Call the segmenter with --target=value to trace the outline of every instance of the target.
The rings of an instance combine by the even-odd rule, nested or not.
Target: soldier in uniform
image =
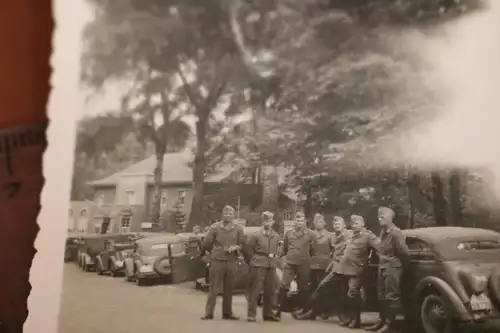
[[[312,244],[312,251],[313,255],[311,259],[311,269],[310,290],[316,290],[320,283],[326,275],[326,270],[330,264],[332,251],[333,251],[332,237],[332,233],[325,229],[325,217],[319,213],[314,215],[314,225],[315,227],[314,232],[316,236],[315,240]]]
[[[232,301],[234,281],[237,271],[239,254],[244,244],[244,236],[243,229],[234,223],[235,209],[230,206],[223,207],[223,220],[214,224],[210,229],[204,240],[204,249],[210,252],[210,272],[209,291],[206,304],[205,315],[200,319],[205,320],[213,320],[216,301],[220,284],[223,288],[222,317],[226,320],[238,320],[239,318],[232,313]]]
[[[293,279],[297,280],[298,293],[299,303],[300,307],[304,307],[309,288],[308,287],[310,275],[310,267],[312,247],[312,243],[315,241],[316,237],[312,230],[307,228],[304,213],[298,212],[295,216],[294,228],[285,234],[283,245],[284,265],[283,274],[279,291],[277,305],[278,309],[276,315],[280,317],[282,308]]]
[[[248,295],[248,315],[247,320],[250,322],[256,322],[257,303],[260,292],[263,291],[263,311],[262,313],[264,321],[279,321],[279,318],[273,313],[276,303],[276,290],[278,285],[276,275],[276,259],[280,238],[279,234],[273,230],[274,220],[274,215],[270,212],[264,212],[262,215],[262,228],[255,233],[249,236],[246,248],[248,252],[250,271],[250,281]]]
[[[365,222],[363,217],[358,215],[351,215],[352,236],[348,242],[343,256],[340,261],[335,267],[335,273],[346,280],[348,285],[347,298],[347,302],[346,307],[351,318],[350,322],[343,323],[350,328],[361,328],[361,278],[364,268],[372,249],[378,251],[380,244],[378,237],[370,231],[365,228]]]
[[[315,290],[311,296],[308,307],[301,313],[296,314],[295,318],[299,320],[314,319],[319,315],[323,318],[327,320],[328,307],[331,295],[340,288],[343,288],[342,284],[345,280],[338,277],[335,272],[335,268],[344,254],[347,241],[352,237],[352,232],[346,228],[345,222],[343,218],[336,215],[333,220],[333,226],[334,232],[331,238],[331,243],[333,247],[331,261],[326,269],[327,274]]]
[[[404,235],[400,229],[394,225],[395,212],[391,209],[386,207],[381,207],[378,211],[378,219],[382,230],[380,236],[379,265],[378,276],[378,293],[380,312],[380,317],[378,322],[373,325],[366,328],[369,331],[376,331],[382,333],[388,333],[393,332],[393,325],[396,315],[396,310],[401,306],[400,301],[400,281],[403,269],[409,262],[409,250],[406,244]]]

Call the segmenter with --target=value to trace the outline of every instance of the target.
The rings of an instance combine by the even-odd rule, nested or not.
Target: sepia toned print
[[[500,328],[500,191],[495,180],[500,171],[494,159],[449,148],[455,142],[468,142],[460,132],[484,130],[494,138],[494,131],[483,121],[458,126],[451,114],[470,114],[462,110],[475,99],[483,109],[482,118],[497,119],[492,108],[483,101],[496,99],[486,87],[481,94],[458,83],[454,72],[463,68],[456,50],[475,41],[469,31],[479,31],[480,21],[491,23],[496,8],[480,0],[442,2],[430,0],[388,2],[380,1],[190,1],[88,1],[78,3],[87,16],[80,25],[82,45],[78,70],[82,113],[77,115],[71,195],[67,211],[63,287],[59,320],[59,333],[104,332],[108,333],[213,331],[318,332],[346,333],[350,331],[448,333],[477,328],[483,332]],[[482,143],[484,153],[494,150],[495,139]],[[458,68],[443,60],[447,56],[458,60]]]

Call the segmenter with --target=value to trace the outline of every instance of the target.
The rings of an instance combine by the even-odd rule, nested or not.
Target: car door
[[[440,264],[437,256],[433,251],[431,245],[424,241],[416,238],[410,237],[406,239],[410,254],[410,266],[406,268],[403,274],[400,286],[402,298],[406,308],[408,310],[415,314],[417,310],[412,307],[416,303],[414,299],[416,286],[423,277],[436,275],[436,274],[440,269]]]
[[[169,245],[170,246],[169,255],[171,255],[172,283],[179,283],[187,281],[191,281],[196,280],[199,276],[199,267],[197,266],[198,260],[194,257],[199,257],[198,251],[195,252],[188,246],[183,242],[176,242]]]
[[[104,246],[104,250],[101,252],[100,256],[101,260],[102,270],[105,271],[109,270],[110,252],[111,245],[110,242],[106,242]]]

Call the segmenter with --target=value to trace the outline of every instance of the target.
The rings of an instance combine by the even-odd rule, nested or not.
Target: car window
[[[478,241],[470,241],[462,242],[457,245],[457,249],[459,250],[468,251],[479,251],[492,250],[496,250],[500,249],[500,243],[499,241],[487,240],[482,240]]]
[[[431,252],[431,249],[428,244],[420,240],[412,238],[407,238],[406,241],[408,247],[411,253],[412,252]]]
[[[155,244],[143,246],[140,247],[139,252],[141,255],[150,256],[154,256],[167,255],[169,246],[170,246],[173,255],[179,254],[184,252],[184,247],[182,243],[162,243],[158,244]]]

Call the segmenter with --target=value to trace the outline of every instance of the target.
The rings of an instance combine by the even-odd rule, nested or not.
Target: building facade
[[[152,230],[155,226],[148,221],[148,211],[151,206],[153,189],[153,171],[155,167],[156,160],[153,156],[122,171],[103,179],[91,182],[94,192],[94,200],[86,202],[72,202],[71,225],[70,229],[79,230],[84,229],[87,233],[99,232],[103,223],[109,224],[108,228],[109,232],[135,232],[147,230]],[[217,204],[230,204],[237,208],[239,217],[249,219],[258,217],[264,203],[268,201],[266,195],[273,184],[262,184],[258,185],[235,181],[235,174],[239,172],[231,167],[226,167],[217,172],[206,177],[205,190],[206,211],[205,220],[196,224],[208,225],[211,220],[220,218],[220,208]],[[188,218],[194,193],[191,167],[192,155],[184,153],[165,154],[160,197],[160,210],[163,230],[172,231],[176,228],[171,218],[174,211],[180,211]],[[279,203],[282,208],[282,215],[286,219],[292,216],[297,208],[297,203],[292,195],[281,193]],[[83,214],[80,218],[74,214]],[[80,206],[85,208],[84,214]]]

